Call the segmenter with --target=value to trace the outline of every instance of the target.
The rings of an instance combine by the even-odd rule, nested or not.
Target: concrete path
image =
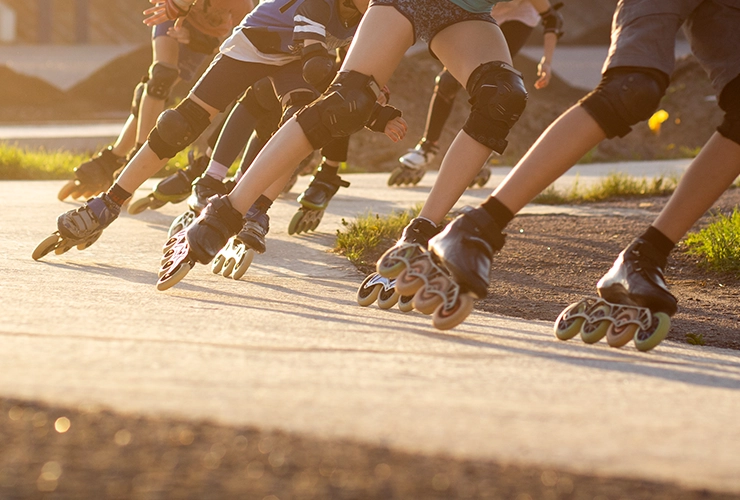
[[[353,296],[363,277],[344,259],[329,252],[343,217],[410,206],[423,197],[434,176],[425,177],[422,187],[402,190],[384,189],[385,175],[348,175],[353,186],[338,193],[317,234],[289,238],[285,228],[296,207],[294,196],[308,181],[301,177],[291,196],[274,204],[268,254],[258,257],[242,282],[213,275],[206,266],[197,266],[182,284],[165,293],[153,287],[167,227],[184,206],[171,206],[135,217],[122,216],[92,248],[34,262],[29,256],[36,244],[54,229],[56,215],[76,205],[55,201],[61,182],[0,182],[0,195],[7,203],[0,224],[0,292],[5,306],[0,311],[0,395],[63,405],[98,405],[129,414],[170,416],[286,430],[330,439],[347,438],[414,452],[442,452],[456,456],[606,475],[672,482],[687,486],[740,493],[740,355],[734,351],[665,342],[651,353],[555,340],[550,323],[506,318],[476,311],[453,332],[436,332],[425,315],[358,307]],[[470,191],[463,201],[474,204],[489,193],[489,189]]]

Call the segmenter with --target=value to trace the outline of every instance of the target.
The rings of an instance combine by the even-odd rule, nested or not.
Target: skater
[[[177,22],[164,19],[162,24],[153,25],[148,17],[144,22],[152,26],[152,62],[147,73],[134,90],[130,114],[115,142],[75,169],[75,178],[65,185],[58,194],[58,199],[89,197],[104,191],[112,185],[115,172],[123,167],[127,161],[144,142],[150,130],[154,127],[157,117],[164,109],[173,87],[180,81],[191,81],[202,64],[218,47],[221,41],[253,7],[252,0],[200,0]],[[203,166],[201,161],[191,163],[185,173],[191,180],[201,174],[196,171]],[[165,186],[165,197],[169,194]]]
[[[83,206],[60,215],[57,221],[58,231],[41,243],[32,256],[37,259],[52,251],[62,253],[74,246],[84,249],[97,239],[105,228],[117,218],[122,205],[141,184],[165,165],[169,159],[192,143],[208,126],[213,118],[256,81],[268,77],[276,84],[285,85],[285,89],[275,89],[288,106],[292,97],[316,93],[310,82],[320,84],[333,69],[334,60],[328,51],[348,44],[353,37],[367,1],[305,0],[284,5],[275,1],[263,2],[244,18],[240,26],[222,45],[219,53],[186,98],[177,106],[161,114],[147,141],[131,160],[111,188],[101,195],[86,202]],[[153,19],[167,15],[186,15],[186,11],[174,9],[168,3],[149,9]],[[292,172],[283,173],[282,184],[286,183]],[[301,88],[306,88],[309,92],[297,92]]]
[[[586,299],[570,306],[562,313],[555,326],[557,337],[565,339],[581,333],[586,342],[595,342],[606,334],[609,345],[620,346],[632,340],[640,351],[651,349],[665,338],[678,301],[669,291],[663,278],[668,255],[683,236],[740,174],[740,50],[740,9],[724,1],[708,0],[656,0],[647,3],[636,0],[620,0],[614,15],[611,48],[604,66],[603,78],[597,88],[560,116],[540,137],[505,180],[484,203],[458,217],[442,233],[431,240],[429,247],[463,290],[481,298],[486,295],[493,252],[501,250],[504,240],[503,229],[525,205],[604,139],[626,135],[634,125],[649,118],[656,109],[667,88],[674,65],[674,48],[676,33],[683,23],[694,54],[707,72],[718,95],[718,105],[725,113],[723,121],[691,164],[667,204],[652,224],[620,253],[613,266],[597,284],[598,299]]]
[[[496,4],[491,11],[492,17],[497,21],[506,40],[512,57],[516,56],[524,45],[537,24],[542,21],[544,33],[543,55],[538,65],[538,78],[534,85],[536,89],[546,88],[552,76],[552,60],[558,39],[564,34],[562,18],[558,11],[562,4],[551,6],[548,0],[514,0]],[[430,103],[424,135],[415,148],[411,149],[398,160],[402,164],[394,169],[388,180],[388,186],[416,185],[423,177],[427,166],[439,152],[438,142],[461,86],[444,67],[436,78],[434,90]],[[490,170],[484,166],[469,187],[477,184],[482,187],[490,177]]]
[[[403,255],[408,258],[415,252],[423,253],[422,247],[411,243],[425,240],[438,232],[438,226],[484,163],[491,151],[504,152],[508,132],[524,109],[527,95],[521,76],[511,65],[511,59],[503,34],[489,13],[494,1],[448,0],[372,0],[339,74],[323,96],[302,110],[274,135],[230,194],[212,200],[193,225],[169,240],[158,288],[167,288],[184,277],[195,262],[207,263],[221,250],[231,236],[240,230],[242,217],[257,199],[278,177],[287,173],[312,150],[322,147],[334,138],[348,136],[366,125],[375,126],[379,117],[373,115],[376,98],[407,50],[418,38],[429,43],[430,49],[460,82],[464,82],[473,102],[471,114],[443,160],[438,178],[420,214],[407,228],[401,245],[409,244]],[[447,323],[455,322],[456,315],[466,316],[472,306],[472,299],[452,297],[443,314]]]

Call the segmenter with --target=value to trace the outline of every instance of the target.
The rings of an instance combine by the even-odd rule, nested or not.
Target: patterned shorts
[[[460,22],[472,20],[479,20],[496,24],[490,13],[472,13],[465,10],[448,0],[371,0],[370,7],[377,5],[392,6],[409,20],[414,30],[414,39],[429,43],[436,34],[447,27]]]

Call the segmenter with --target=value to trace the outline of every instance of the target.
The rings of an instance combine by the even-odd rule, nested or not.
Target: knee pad
[[[349,136],[346,137],[336,138],[327,143],[321,150],[322,156],[331,161],[342,162],[346,162],[347,160],[349,143]]]
[[[720,94],[719,101],[720,108],[725,112],[725,116],[721,125],[717,128],[718,132],[726,138],[740,145],[740,75],[725,86]]]
[[[155,99],[164,100],[168,97],[172,88],[179,77],[179,73],[178,69],[167,66],[157,62],[152,65],[149,70],[149,78],[146,84],[147,95]]]
[[[446,70],[444,70],[435,78],[435,87],[434,91],[437,96],[448,102],[450,102],[454,100],[458,91],[462,87],[458,81]]]
[[[582,99],[579,104],[597,121],[609,139],[616,136],[623,137],[631,131],[631,126],[648,119],[656,111],[668,85],[668,76],[658,70],[647,68],[633,67],[629,68],[615,68],[606,72],[597,88]]]
[[[325,93],[317,100],[297,113],[297,119],[309,141],[315,149],[319,149],[329,142],[332,138],[348,136],[364,127],[373,110],[376,101],[381,92],[380,88],[373,78],[355,71],[339,73]]]
[[[261,139],[267,140],[277,128],[280,121],[281,113],[281,105],[276,95],[272,83],[267,77],[258,81],[249,88],[245,94],[239,101],[239,105],[243,105],[252,116],[256,119],[255,130]]]
[[[166,110],[160,115],[156,125],[149,134],[148,141],[151,148],[160,159],[171,158],[194,142],[210,124],[210,117],[208,112],[190,99],[185,99],[175,108]]]
[[[466,87],[471,97],[470,101],[472,108],[463,130],[475,140],[502,155],[508,143],[505,139],[511,128],[516,122],[525,108],[528,95],[525,88],[521,74],[508,64],[500,61],[495,61],[483,64],[474,70],[467,83]]]
[[[148,75],[145,75],[142,79],[137,85],[134,90],[133,96],[131,104],[130,114],[138,119],[140,106],[143,95],[148,79]]]
[[[280,121],[280,127],[283,124],[303,108],[318,98],[318,93],[309,89],[296,89],[287,94],[283,99],[282,110],[282,117]]]

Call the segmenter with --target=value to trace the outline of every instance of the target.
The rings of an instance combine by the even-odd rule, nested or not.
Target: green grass
[[[577,178],[571,187],[566,190],[558,190],[552,185],[534,199],[534,203],[554,205],[559,204],[573,204],[605,201],[617,198],[634,198],[669,195],[674,191],[678,183],[678,177],[668,176],[660,176],[649,180],[645,178],[638,178],[622,173],[611,173],[599,182],[590,186],[585,187],[580,185]]]
[[[77,154],[61,151],[30,150],[0,143],[0,180],[48,180],[69,179],[73,178],[73,169],[90,158],[90,154]],[[155,177],[160,177],[168,175],[177,169],[185,167],[188,163],[187,153],[182,152],[169,161],[166,167],[156,174]]]
[[[421,205],[413,209],[400,212],[395,212],[388,216],[381,216],[377,214],[367,214],[359,217],[350,223],[342,218],[342,223],[345,229],[337,231],[337,239],[335,245],[336,252],[347,257],[351,262],[358,266],[368,266],[374,264],[381,252],[390,247],[401,236],[403,229],[421,210]]]
[[[686,240],[689,253],[703,258],[705,266],[718,271],[729,272],[740,275],[740,211],[736,207],[730,216],[720,214],[716,215],[713,222],[704,229],[698,232],[689,234]]]

